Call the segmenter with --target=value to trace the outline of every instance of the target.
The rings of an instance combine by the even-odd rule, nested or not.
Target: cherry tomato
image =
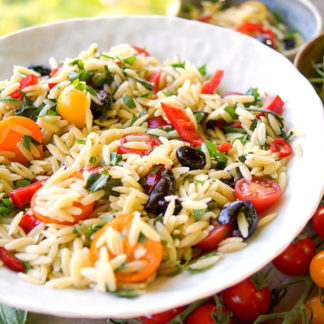
[[[320,206],[319,206],[314,215],[312,220],[312,224],[314,229],[319,236],[323,239],[324,239],[324,205]]]
[[[71,85],[62,90],[58,98],[57,105],[57,110],[61,117],[69,123],[73,124],[79,128],[83,128],[86,123],[86,111],[90,108],[91,100],[88,100],[86,91],[81,91],[77,89],[72,85]]]
[[[163,171],[164,167],[163,165],[158,165],[146,176],[146,180],[145,187],[147,193],[151,192],[150,191],[154,186],[161,178],[161,172]],[[155,168],[158,168],[157,171]]]
[[[284,102],[282,100],[280,96],[276,95],[277,96],[268,96],[266,97],[262,107],[262,109],[267,109],[272,111],[278,114],[281,114],[284,106]]]
[[[324,308],[323,304],[322,304],[319,296],[315,296],[315,297],[310,298],[306,303],[305,305],[308,312],[308,319],[312,318],[311,317],[311,313],[313,313],[313,320],[312,324],[324,324]]]
[[[229,224],[224,225],[217,223],[214,227],[209,233],[207,237],[206,237],[196,245],[199,248],[206,250],[212,250],[217,248],[220,242],[231,235],[232,229],[232,223],[227,223]]]
[[[247,200],[251,201],[254,205],[257,212],[263,211],[270,207],[278,200],[280,196],[282,191],[280,186],[274,181],[266,178],[260,177],[253,177],[251,181],[244,178],[241,179],[235,183],[235,191],[236,197],[240,200]]]
[[[35,123],[32,119],[20,116],[14,116],[0,121],[0,154],[6,156],[10,161],[14,162],[18,162],[22,164],[27,165],[29,161],[22,153],[18,146],[22,145],[23,136],[29,136],[33,139],[37,141],[38,143],[42,143],[42,135],[40,127]],[[36,153],[31,150],[34,159],[43,159],[43,150],[42,145],[38,145],[34,144],[36,148]],[[9,155],[7,157],[5,153]]]
[[[26,268],[23,262],[15,257],[10,255],[8,251],[3,247],[0,247],[0,259],[5,265],[5,266],[14,271],[19,272],[23,272],[27,269]]]
[[[227,142],[224,142],[219,145],[217,145],[218,150],[223,153],[225,153],[232,149],[233,147],[231,143]]]
[[[165,126],[169,125],[168,124],[162,117],[152,117],[148,119],[148,127],[151,128],[157,128]]]
[[[27,234],[34,228],[40,224],[41,223],[39,220],[32,216],[28,214],[25,214],[21,219],[19,223],[19,225],[24,231]]]
[[[285,140],[281,138],[276,138],[270,146],[270,150],[273,152],[278,152],[278,156],[281,158],[287,157],[291,155],[292,153],[292,148],[289,143]]]
[[[321,251],[315,255],[311,261],[309,271],[310,271],[310,275],[312,279],[319,287],[324,288],[324,251]]]
[[[217,314],[217,309],[215,305],[216,304],[203,304],[203,305],[194,310],[188,317],[185,322],[187,324],[214,324],[215,322],[212,316]],[[226,314],[226,312],[223,308],[221,313]],[[232,324],[232,323],[231,319],[228,323],[228,324]]]
[[[209,80],[204,82],[202,85],[201,93],[204,94],[213,94],[216,89],[219,85],[222,80],[224,75],[224,71],[222,70],[217,70]]]
[[[266,314],[270,306],[271,298],[271,294],[269,288],[265,287],[261,289],[257,289],[253,282],[252,282],[251,278],[249,278],[230,288],[226,289],[223,293],[223,298],[224,304],[226,309],[232,312],[236,319],[245,322],[252,322],[260,315]]]
[[[38,84],[39,82],[39,81],[38,77],[32,74],[25,76],[24,78],[20,80],[20,85],[19,89],[21,90],[29,86]],[[17,90],[10,95],[10,96],[16,99],[22,98],[20,97],[23,95],[21,95],[20,91]]]
[[[162,144],[162,142],[158,139],[150,135],[143,133],[131,133],[133,134],[128,134],[121,137],[120,141],[120,145],[118,148],[118,153],[121,154],[137,154],[141,156],[145,156],[150,154],[156,146],[158,146]],[[132,142],[142,142],[146,144],[146,148],[141,148],[139,149],[135,148],[127,147],[127,143],[131,143]]]
[[[179,314],[184,311],[185,307],[178,307],[167,311],[151,315],[148,315],[140,317],[137,319],[139,320],[146,324],[165,324],[171,320],[176,316]]]
[[[316,252],[316,248],[312,240],[308,237],[303,238],[299,239],[297,238],[297,242],[291,243],[285,251],[273,260],[273,265],[281,272],[287,275],[294,276],[299,276],[308,273],[308,269],[311,261]],[[304,236],[301,232],[300,237]]]
[[[105,235],[107,228],[110,226],[117,231],[123,234],[124,237],[123,242],[123,250],[127,257],[126,262],[131,262],[135,260],[142,260],[147,261],[146,266],[142,269],[135,272],[128,273],[118,272],[116,274],[116,278],[118,282],[129,283],[140,282],[145,280],[156,272],[162,261],[163,253],[163,246],[161,241],[154,241],[146,237],[145,242],[138,242],[134,245],[131,245],[128,238],[130,233],[133,218],[133,214],[122,214],[124,215],[119,215],[111,220],[95,234],[90,247],[90,258],[93,265],[98,261],[101,247],[105,245],[105,240],[103,244],[98,246],[97,242],[100,240],[102,235]],[[148,252],[140,258],[135,258],[135,251],[140,247],[144,248]],[[111,258],[115,256],[108,248],[108,252]]]

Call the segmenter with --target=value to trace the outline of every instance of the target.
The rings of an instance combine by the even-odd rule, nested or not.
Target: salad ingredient
[[[273,113],[281,114],[283,110],[284,104],[284,103],[280,97],[281,96],[275,95],[277,96],[266,96],[265,100],[263,104],[262,109],[266,109],[275,112]]]
[[[186,307],[177,307],[179,308],[174,308],[170,310],[163,312],[151,315],[142,316],[138,318],[140,321],[146,324],[164,324],[168,322],[174,318],[177,315],[183,312],[185,308]]]
[[[310,263],[309,271],[312,279],[319,287],[324,288],[324,251],[320,251],[314,256]]]
[[[191,169],[189,170],[194,170],[203,169],[206,164],[206,158],[205,154],[201,151],[197,149],[193,148],[189,146],[183,146],[179,148],[178,148],[176,152],[176,154],[177,158],[182,166],[188,167]]]
[[[157,128],[165,126],[169,125],[168,124],[162,117],[152,117],[148,119],[148,127],[151,128]]]
[[[32,74],[29,74],[20,80],[20,86],[19,90],[17,90],[10,95],[13,98],[17,99],[21,99],[22,97],[22,92],[20,91],[29,86],[35,85],[39,83],[39,81],[38,77]]]
[[[221,82],[223,78],[224,74],[224,71],[222,70],[217,70],[209,80],[204,82],[202,86],[201,93],[204,94],[213,94]]]
[[[323,240],[324,238],[324,205],[320,205],[313,216],[312,221],[312,225],[318,236],[320,236]]]
[[[154,84],[153,89],[154,92],[158,92],[159,88],[160,78],[163,71],[161,70],[156,71],[151,77],[150,77],[148,81]]]
[[[33,64],[33,65],[28,66],[28,69],[31,69],[38,73],[42,76],[49,76],[51,72],[51,69],[48,67],[44,65],[37,64]]]
[[[0,247],[0,259],[5,265],[7,267],[12,270],[16,272],[23,272],[27,269],[26,268],[23,262],[20,260],[10,255],[8,251],[3,247]]]
[[[227,317],[222,316],[227,313],[226,312],[223,308],[222,310],[222,314],[218,314],[218,310],[215,304],[204,304],[199,307],[192,312],[188,317],[185,322],[187,324],[198,324],[196,323],[205,324],[210,324],[219,323],[230,324],[233,322]],[[215,321],[218,320],[217,316],[221,318],[221,321]]]
[[[273,152],[278,152],[278,156],[281,158],[283,158],[291,155],[292,153],[292,148],[290,144],[285,140],[281,138],[276,138],[273,142],[270,147],[270,150]]]
[[[19,223],[19,225],[24,231],[27,234],[34,228],[40,224],[41,223],[39,220],[32,216],[28,214],[25,214],[21,219]]]
[[[320,296],[315,296],[311,298],[307,300],[307,301],[305,304],[307,311],[309,321],[311,318],[311,313],[312,315],[312,323],[315,324],[320,324],[324,323],[324,307]]]
[[[92,100],[90,108],[93,116],[96,119],[104,116],[107,111],[111,108],[111,97],[109,93],[108,93],[104,90],[99,90],[97,94],[97,99],[99,99],[100,103],[100,104]]]

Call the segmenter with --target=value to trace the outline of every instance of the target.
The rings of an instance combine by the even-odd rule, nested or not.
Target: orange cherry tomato
[[[310,269],[309,267],[310,273],[310,275],[313,281],[320,287],[324,288],[324,251],[321,251],[314,256],[310,264]]]
[[[311,317],[311,313],[313,313],[313,324],[324,324],[324,308],[323,304],[322,304],[319,296],[317,296],[310,298],[305,304],[308,314],[308,319],[312,318]]]
[[[39,143],[42,143],[42,134],[40,128],[32,119],[20,116],[15,116],[2,120],[0,123],[0,151],[8,152],[8,159],[13,162],[18,162],[27,166],[28,160],[21,152],[17,145],[22,142],[22,136],[26,135],[31,137]],[[34,156],[35,159],[43,159],[43,150],[42,145],[37,145],[36,148],[39,153],[38,157]]]
[[[87,205],[84,205],[78,202],[73,202],[73,206],[81,209],[83,211],[78,215],[73,215],[74,219],[74,221],[65,221],[54,219],[46,215],[44,215],[38,212],[36,208],[37,204],[36,200],[38,191],[33,195],[31,202],[31,206],[33,213],[33,214],[36,218],[42,222],[47,223],[52,223],[64,225],[73,225],[79,222],[79,221],[87,219],[90,215],[93,209],[95,203],[91,203]],[[83,179],[83,174],[80,172],[76,172],[70,177],[76,177],[82,179]]]
[[[126,262],[131,262],[137,260],[142,260],[147,261],[147,265],[140,271],[132,273],[128,273],[116,272],[116,278],[118,282],[127,283],[132,283],[144,281],[152,275],[158,268],[161,263],[163,255],[163,244],[159,241],[154,241],[146,237],[145,241],[144,243],[138,242],[133,246],[130,245],[128,239],[131,227],[132,226],[133,214],[122,214],[124,215],[119,215],[111,220],[95,234],[90,247],[90,257],[93,265],[98,261],[101,247],[105,245],[105,242],[101,246],[97,246],[97,242],[106,231],[110,225],[115,230],[123,234],[124,237],[123,242],[123,246],[124,252],[127,256]],[[139,258],[135,258],[135,252],[139,247],[143,247],[147,252],[145,255]],[[113,259],[114,254],[108,249],[109,256]]]

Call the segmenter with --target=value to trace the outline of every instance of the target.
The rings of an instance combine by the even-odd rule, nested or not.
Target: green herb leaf
[[[156,165],[156,167],[155,165],[150,173],[151,174],[153,175],[160,171],[163,167],[162,165]]]
[[[0,304],[0,323],[3,324],[24,324],[26,323],[27,315],[27,311],[24,311],[16,309],[16,308]]]
[[[185,63],[184,62],[182,63],[175,63],[171,65],[173,68],[180,68],[184,69],[185,67]]]
[[[35,121],[37,118],[44,105],[37,107],[34,106],[31,100],[29,100],[24,94],[23,99],[22,107],[16,110],[14,115],[26,117],[31,119]]]
[[[139,242],[143,244],[147,243],[146,242],[146,236],[142,233],[141,232],[138,239],[138,243]]]
[[[147,111],[148,110],[144,109],[140,112],[139,116],[133,115],[130,126],[132,126],[140,117],[144,116],[147,112]]]
[[[230,115],[233,120],[239,119],[238,118],[238,116],[235,111],[236,109],[236,107],[230,107],[228,106],[224,108],[224,112],[225,111]]]
[[[206,116],[207,115],[203,112],[193,112],[193,114],[197,122],[197,124],[200,124]]]
[[[18,102],[22,100],[21,98],[15,99],[17,98],[9,97],[0,97],[0,102]]]
[[[259,101],[260,95],[258,91],[258,88],[250,88],[245,94],[245,95],[249,95],[254,97],[256,99],[252,102],[244,104],[245,107],[249,107],[253,105],[254,106],[258,105]]]
[[[242,128],[234,128],[225,126],[224,129],[225,134],[232,133],[240,133],[245,135],[246,134],[247,134],[245,130]]]
[[[201,74],[202,76],[206,76],[206,64],[202,65],[202,66],[198,68],[198,70]]]
[[[199,221],[202,220],[202,216],[207,212],[207,209],[200,209],[198,210],[193,210],[193,213],[195,221]]]
[[[132,56],[128,57],[123,60],[124,62],[125,63],[131,65],[136,61],[136,56]]]
[[[161,239],[161,242],[163,246],[167,246],[168,244],[168,243],[165,239]]]
[[[120,290],[113,292],[109,292],[112,294],[119,297],[128,298],[135,298],[139,296],[139,293],[135,290]]]
[[[107,223],[102,223],[98,224],[93,224],[87,227],[83,232],[83,234],[88,235],[86,236],[91,236],[92,234],[96,232],[106,224]]]
[[[149,91],[139,96],[140,98],[149,96],[149,95],[153,93],[152,91]]]
[[[137,81],[141,84],[147,89],[151,91],[153,91],[154,87],[154,84],[145,80],[145,79],[140,78],[136,78],[136,82]]]
[[[247,133],[246,135],[239,137],[234,138],[231,142],[231,144],[235,144],[233,143],[237,140],[240,140],[243,145],[245,145],[247,143],[248,139],[248,134]]]
[[[31,182],[30,179],[26,178],[25,179],[16,181],[15,186],[15,188],[18,188],[23,187],[29,185],[30,185]]]
[[[224,169],[226,166],[228,158],[227,157],[224,153],[221,153],[218,149],[216,145],[211,142],[207,140],[206,139],[205,144],[209,152],[211,158],[214,159],[217,163],[217,168],[220,169]]]
[[[167,97],[169,97],[175,95],[175,93],[171,91],[172,92],[167,92],[163,91],[163,94]]]
[[[114,152],[111,152],[110,155],[110,161],[109,166],[121,165],[123,161],[122,155]]]
[[[86,144],[86,140],[84,139],[77,139],[77,143],[80,144]]]
[[[79,74],[77,72],[73,71],[72,71],[68,73],[68,78],[70,81],[71,82],[72,82],[77,79],[79,78]]]
[[[251,131],[254,131],[257,126],[258,122],[258,119],[254,119],[251,124],[249,128]]]
[[[77,65],[79,69],[84,69],[84,64],[82,60],[80,59],[74,59],[76,60],[72,61],[72,65],[78,64]]]
[[[136,105],[132,97],[126,94],[123,97],[123,101],[126,107],[130,108],[131,109],[136,108]]]
[[[22,135],[22,143],[23,147],[27,149],[29,152],[30,150],[30,145],[31,143],[37,146],[42,144],[40,143],[30,136],[26,135]]]
[[[0,216],[10,216],[11,212],[13,212],[16,208],[9,197],[5,197],[0,200]]]
[[[89,162],[90,160],[90,163],[94,164],[96,162],[97,158],[95,157],[90,157]]]

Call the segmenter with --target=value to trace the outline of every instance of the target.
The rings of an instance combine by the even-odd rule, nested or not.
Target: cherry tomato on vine
[[[142,316],[137,319],[139,320],[146,324],[164,324],[171,320],[176,316],[182,312],[184,311],[185,307],[178,307],[167,311],[151,315]]]
[[[324,324],[324,308],[323,304],[322,304],[319,296],[317,296],[310,298],[305,304],[308,314],[308,319],[312,318],[311,317],[311,313],[313,313],[313,324]]]
[[[257,317],[261,315],[266,314],[270,306],[271,298],[271,294],[269,288],[265,287],[258,289],[250,277],[238,284],[225,290],[223,293],[223,299],[225,307],[227,310],[232,312],[235,318],[241,321],[246,322],[253,322]]]
[[[213,304],[203,304],[192,312],[188,317],[185,322],[187,324],[198,324],[196,323],[203,324],[214,324],[215,320],[213,319],[213,315],[215,316],[217,313],[217,307]],[[232,320],[227,320],[228,321],[223,323],[232,324]],[[226,310],[222,309],[222,314],[226,314]]]
[[[311,261],[316,252],[315,246],[313,242],[309,237],[305,236],[301,233],[296,239],[295,241],[291,243],[285,251],[273,260],[273,265],[281,272],[287,275],[294,276],[298,276],[303,275],[307,273]]]
[[[312,221],[312,225],[317,234],[323,239],[324,239],[324,205],[320,206],[319,206],[314,215]]]
[[[309,271],[310,271],[310,275],[312,279],[319,287],[324,288],[324,251],[321,251],[315,255],[311,261]]]

